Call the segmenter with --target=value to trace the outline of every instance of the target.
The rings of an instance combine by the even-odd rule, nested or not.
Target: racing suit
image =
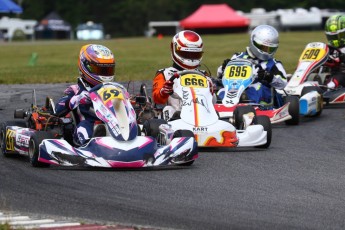
[[[340,86],[345,87],[345,47],[344,47],[337,49],[330,46],[329,45],[330,51],[329,58],[325,64],[324,65],[330,68],[330,78],[326,80],[327,87],[332,89]]]
[[[161,90],[163,87],[165,82],[169,80],[173,75],[176,72],[184,70],[173,62],[173,66],[171,67],[166,68],[158,70],[154,78],[153,82],[153,86],[152,93],[153,101],[157,104],[161,104],[170,105],[173,109],[170,113],[174,111],[181,111],[181,107],[182,107],[181,101],[178,96],[174,93],[171,95],[163,95],[161,94]],[[211,93],[213,94],[213,102],[215,103],[216,101],[216,95],[212,93],[214,92],[214,86],[211,79],[208,76],[208,79],[210,86]],[[173,116],[172,114],[165,114],[163,118],[167,120]],[[195,69],[193,70],[199,71],[203,74],[207,76],[207,72],[203,70]],[[179,81],[174,81],[174,84],[179,84]]]
[[[88,96],[88,91],[92,88],[87,84],[80,78],[78,78],[78,83],[70,86],[64,91],[64,95],[59,100],[56,105],[56,116],[64,116],[72,111],[74,116],[76,120],[76,127],[74,131],[73,137],[75,144],[80,145],[84,145],[93,135],[93,129],[95,121],[99,120],[96,116],[93,110],[92,102]]]
[[[217,77],[221,80],[226,65],[230,60],[234,60],[239,58],[246,59],[250,60],[255,66],[257,73],[256,77],[253,81],[251,85],[246,89],[246,94],[248,99],[256,103],[267,104],[272,103],[272,95],[271,88],[282,89],[286,86],[287,82],[286,76],[286,72],[281,62],[273,58],[268,60],[261,60],[255,57],[250,50],[248,46],[245,52],[236,53],[229,59],[224,60],[223,65],[219,66],[217,70]]]

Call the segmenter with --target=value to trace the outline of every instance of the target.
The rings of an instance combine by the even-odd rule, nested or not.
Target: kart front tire
[[[262,125],[264,129],[267,133],[267,140],[266,144],[258,146],[255,147],[260,148],[268,148],[270,146],[272,137],[272,127],[270,119],[268,116],[256,116],[256,124],[258,124]]]
[[[157,137],[159,133],[159,126],[162,124],[168,124],[166,123],[168,122],[163,119],[149,119],[144,122],[142,132],[146,133],[145,134],[145,136],[150,136],[156,138],[158,138]]]
[[[251,106],[237,106],[235,110],[234,111],[233,115],[234,119],[234,125],[237,130],[241,130],[245,128],[244,127],[243,115],[248,113],[253,112],[256,117],[256,114],[255,109]]]
[[[288,111],[292,118],[288,120],[285,121],[285,124],[288,125],[298,125],[299,123],[299,97],[297,96],[286,96],[285,99],[285,103],[291,102],[290,103]]]
[[[27,126],[26,122],[23,120],[16,121],[14,120],[12,121],[6,121],[1,123],[0,134],[0,141],[1,151],[5,157],[9,157],[10,156],[14,154],[12,154],[6,150],[7,141],[6,136],[6,127],[11,126],[16,126],[24,128],[28,127]]]
[[[48,167],[51,165],[46,163],[40,162],[38,161],[39,153],[39,146],[44,139],[55,139],[53,133],[45,131],[36,131],[31,137],[29,141],[29,160],[32,166],[35,167]]]

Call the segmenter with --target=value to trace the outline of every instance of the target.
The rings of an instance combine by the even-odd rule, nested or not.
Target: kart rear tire
[[[324,91],[319,87],[315,86],[307,86],[303,88],[301,92],[301,97],[306,94],[313,91],[317,91],[321,96],[321,110],[314,115],[312,116],[315,117],[320,116],[322,112],[323,100],[323,95]]]
[[[28,127],[27,126],[26,122],[24,120],[20,120],[16,121],[14,120],[12,121],[6,121],[1,123],[0,134],[0,143],[1,151],[5,157],[9,157],[14,154],[13,153],[7,152],[6,147],[6,127],[9,126],[16,126],[24,128]]]
[[[195,137],[194,133],[190,130],[178,130],[174,132],[173,137],[173,138],[182,137]],[[194,162],[194,160],[190,161],[189,161],[185,163],[179,164],[177,165],[184,166],[191,166]]]
[[[24,119],[27,115],[25,110],[23,109],[16,109],[14,112],[14,118]]]
[[[142,83],[140,87],[140,95],[143,96],[147,97],[149,95],[146,95],[147,85],[144,83]]]
[[[270,119],[268,116],[256,116],[256,124],[258,124],[262,125],[264,129],[267,133],[267,140],[266,144],[258,146],[255,147],[260,148],[268,148],[270,146],[272,137],[272,127]]]
[[[255,109],[251,106],[237,106],[235,110],[234,111],[233,115],[234,119],[234,125],[237,130],[241,130],[245,128],[244,127],[243,115],[248,113],[253,112],[256,117],[256,114]]]
[[[158,138],[157,137],[159,133],[159,126],[162,124],[168,124],[166,123],[168,122],[163,119],[149,119],[151,120],[147,120],[144,122],[142,132],[145,133],[145,136],[150,136],[156,138]]]
[[[305,95],[305,94],[310,92],[312,91],[316,91],[320,94],[323,95],[324,91],[324,89],[323,91],[320,87],[314,86],[307,86],[303,87],[303,88],[301,92],[301,96]]]
[[[288,120],[285,121],[285,124],[288,125],[298,125],[299,123],[299,103],[299,97],[297,96],[286,96],[285,99],[285,103],[291,102],[290,103],[288,111],[292,118]]]
[[[38,161],[39,153],[39,146],[44,139],[56,139],[53,133],[45,131],[36,131],[31,137],[29,141],[29,161],[33,167],[49,167],[50,165],[51,164],[40,162]]]

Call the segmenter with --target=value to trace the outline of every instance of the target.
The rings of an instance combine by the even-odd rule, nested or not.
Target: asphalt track
[[[41,169],[31,167],[25,157],[6,158],[0,155],[0,210],[16,211],[36,215],[66,217],[86,221],[96,221],[100,223],[118,223],[174,229],[345,229],[345,108],[337,109],[324,109],[321,116],[317,119],[302,118],[300,126],[274,125],[272,143],[269,149],[265,150],[250,148],[245,149],[211,150],[200,152],[200,156],[191,167],[150,170],[87,170],[79,168],[69,168],[53,167]],[[0,121],[12,119],[14,108],[30,108],[32,89],[36,89],[39,104],[47,95],[57,98],[68,84],[52,84],[48,85],[0,85]]]

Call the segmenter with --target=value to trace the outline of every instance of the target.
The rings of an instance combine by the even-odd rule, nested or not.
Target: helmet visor
[[[115,72],[115,64],[113,63],[101,64],[91,63],[87,63],[86,66],[90,73],[97,75],[104,76],[114,76]]]
[[[181,51],[183,50],[175,50],[176,54],[181,57],[181,58],[186,59],[198,60],[202,58],[203,54],[202,50],[201,52]]]
[[[329,41],[331,45],[338,47],[342,42],[343,41],[345,41],[345,28],[341,30],[339,30],[336,32],[325,32],[327,40]]]
[[[268,46],[261,44],[260,44],[255,41],[253,41],[253,43],[257,48],[263,52],[270,54],[274,53],[274,51],[275,53],[278,47],[277,46],[273,47],[274,46]]]

